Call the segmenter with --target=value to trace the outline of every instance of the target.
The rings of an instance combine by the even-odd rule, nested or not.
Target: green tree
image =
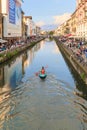
[[[49,35],[53,35],[54,33],[54,31],[51,31],[50,30]]]

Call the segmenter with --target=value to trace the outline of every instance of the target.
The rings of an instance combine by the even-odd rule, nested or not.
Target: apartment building
[[[15,39],[13,38],[17,39],[16,38],[18,39],[22,37],[22,16],[21,9],[22,1],[20,0],[1,0],[2,15],[3,17],[3,38],[6,39]]]
[[[2,38],[2,17],[1,4],[1,0],[0,1],[0,38]]]
[[[87,40],[87,0],[77,0],[76,11],[76,33],[78,38],[83,40]]]

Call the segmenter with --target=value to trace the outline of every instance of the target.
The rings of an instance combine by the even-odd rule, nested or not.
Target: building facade
[[[83,41],[87,41],[87,0],[76,0],[76,9],[73,14],[72,14],[70,19],[66,21],[62,24],[61,23],[60,27],[57,28],[56,33],[63,35],[65,34],[63,33],[69,31],[72,35],[73,37]],[[64,24],[66,25],[68,26],[64,26]],[[69,30],[66,30],[67,29]],[[61,31],[62,30],[64,31]]]
[[[1,0],[0,1],[0,38],[2,38],[2,17],[1,4]]]
[[[3,37],[6,39],[20,38],[22,35],[22,23],[21,25],[22,19],[21,7],[22,3],[21,0],[1,0],[2,2],[2,6],[1,4],[2,8],[3,20]]]
[[[32,19],[32,16],[25,16],[25,20],[27,27],[27,37],[37,36],[36,35],[36,26]]]
[[[41,32],[41,28],[37,26],[36,27],[36,35],[39,36]]]
[[[25,16],[25,21],[27,28],[26,33],[27,38],[28,37],[32,36],[32,16]]]
[[[75,39],[77,33],[76,32],[76,26],[77,28],[76,19],[76,10],[71,16],[71,32],[72,36],[74,36]]]
[[[21,24],[22,30],[22,38],[26,39],[24,38],[26,37],[25,33],[26,35],[25,31],[26,27],[25,29],[25,23],[24,12],[22,10],[21,14],[22,13],[21,17],[22,15],[22,23],[21,21],[22,26]]]
[[[78,38],[83,40],[87,40],[87,1],[85,0],[77,0],[76,14],[77,23],[77,27],[76,30],[77,36]]]

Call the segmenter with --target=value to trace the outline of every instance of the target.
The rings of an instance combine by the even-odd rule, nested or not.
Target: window
[[[85,11],[85,15],[87,18],[87,11]]]

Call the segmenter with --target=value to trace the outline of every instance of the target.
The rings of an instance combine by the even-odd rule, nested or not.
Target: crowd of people
[[[73,54],[77,59],[78,61],[79,59],[79,63],[80,61],[83,65],[87,65],[87,43],[86,43],[82,41],[71,38],[69,38],[65,40],[60,39],[58,40],[62,41],[63,44],[69,49],[73,52]]]
[[[40,39],[40,37],[30,37],[32,38],[22,39],[18,40],[20,39],[17,40],[17,39],[8,40],[7,42],[0,43],[0,53],[4,52],[2,51],[12,50],[10,49],[15,49],[16,47],[23,46],[30,43]]]

